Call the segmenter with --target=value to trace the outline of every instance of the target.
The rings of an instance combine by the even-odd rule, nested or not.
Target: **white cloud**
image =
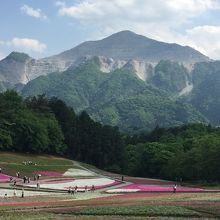
[[[26,5],[24,5],[20,8],[21,12],[27,15],[32,17],[37,18],[44,20],[47,19],[47,16],[43,13],[41,9],[37,8],[39,9],[35,9],[25,4]]]
[[[0,60],[4,59],[6,56],[5,54],[0,52]]]
[[[190,42],[190,39],[194,43],[196,48],[200,50],[202,52],[208,55],[214,59],[220,59],[220,26],[210,26],[204,25],[206,26],[201,26],[195,27],[191,29],[187,30],[187,36],[189,40]]]
[[[72,5],[67,5],[64,1],[60,1],[55,4],[58,6],[58,12],[60,16],[68,16],[72,18],[88,29],[92,34],[94,39],[100,38],[121,30],[131,30],[137,33],[142,34],[148,37],[167,42],[172,42],[191,46],[211,57],[220,59],[220,49],[218,36],[220,36],[219,27],[217,26],[199,26],[194,24],[194,20],[213,10],[220,10],[220,4],[218,0],[110,0],[82,0]]]
[[[95,20],[102,18],[108,19],[108,17],[113,20],[124,19],[140,21],[152,21],[158,20],[163,21],[183,22],[187,21],[189,18],[198,16],[201,13],[209,9],[217,8],[217,0],[165,0],[167,1],[161,0],[110,0],[84,0],[72,6],[67,6],[62,2],[57,2],[57,5],[60,6],[59,13],[62,16],[66,15],[77,19],[86,20],[92,19]]]
[[[25,38],[14,38],[10,41],[6,43],[10,46],[12,46],[26,52],[36,52],[41,53],[45,51],[47,47],[46,46],[46,45],[42,43],[35,39]]]
[[[54,5],[58,7],[65,7],[66,5],[64,1],[56,1]]]

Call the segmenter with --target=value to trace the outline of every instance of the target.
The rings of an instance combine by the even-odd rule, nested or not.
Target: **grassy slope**
[[[73,161],[59,157],[52,156],[46,155],[42,156],[38,156],[29,154],[23,154],[0,152],[0,167],[2,168],[2,172],[9,175],[15,176],[16,172],[20,171],[19,172],[25,175],[29,175],[31,174],[35,171],[49,171],[64,172],[69,168],[74,168]],[[32,161],[33,163],[37,163],[37,165],[25,165],[21,163],[25,161]]]

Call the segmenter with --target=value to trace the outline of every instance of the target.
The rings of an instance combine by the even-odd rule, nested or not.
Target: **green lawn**
[[[27,154],[21,154],[9,153],[1,152],[0,155],[0,167],[2,168],[2,172],[9,175],[15,176],[16,172],[18,172],[18,171],[23,175],[31,175],[33,172],[38,171],[47,171],[62,172],[62,173],[66,171],[70,168],[74,168],[73,161],[66,159],[53,156],[49,156],[45,155],[43,156]],[[22,163],[28,161],[33,161],[31,162],[38,164],[36,165],[32,164],[32,165],[27,164],[25,165]]]
[[[72,161],[70,160],[57,157],[47,155],[43,156],[28,154],[24,154],[6,153],[2,153],[1,151],[0,156],[0,162],[3,163],[15,163],[22,164],[23,161],[30,161],[35,162],[39,165],[71,165],[72,163]]]

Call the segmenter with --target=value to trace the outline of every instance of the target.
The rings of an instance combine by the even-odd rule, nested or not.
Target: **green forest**
[[[73,159],[95,165],[99,168],[114,172],[136,176],[159,178],[163,178],[171,180],[181,179],[191,181],[220,182],[220,128],[211,126],[206,124],[188,124],[176,127],[164,128],[157,127],[150,133],[144,132],[136,135],[122,133],[118,128],[102,124],[91,119],[85,111],[76,114],[72,108],[66,105],[63,101],[53,97],[49,99],[42,95],[24,99],[14,91],[7,91],[0,94],[0,151],[26,152],[37,154],[48,153],[46,154],[61,155]]]

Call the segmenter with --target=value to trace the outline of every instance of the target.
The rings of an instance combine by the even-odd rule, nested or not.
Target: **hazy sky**
[[[25,52],[36,58],[48,56],[62,52],[64,50],[69,49],[86,40],[97,40],[119,31],[124,30],[130,30],[154,39],[166,42],[174,42],[183,45],[189,45],[203,53],[214,59],[220,59],[220,0],[61,0],[0,0],[0,25],[1,29],[0,36],[0,59],[6,56],[12,51],[20,51]]]

